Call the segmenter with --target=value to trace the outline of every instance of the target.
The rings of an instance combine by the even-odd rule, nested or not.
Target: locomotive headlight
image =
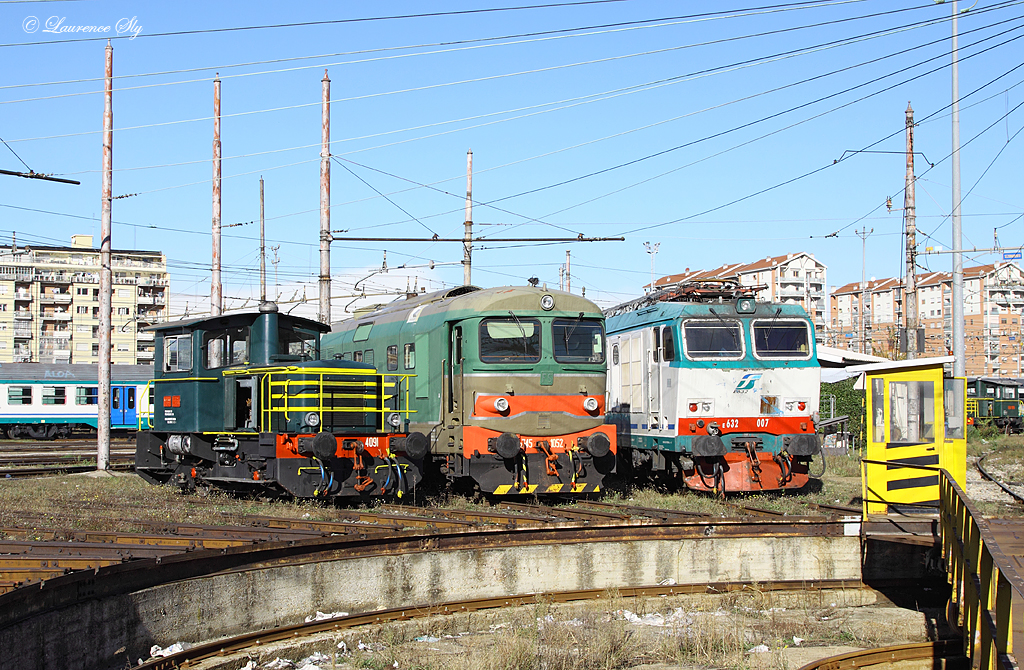
[[[584,409],[589,412],[593,412],[597,411],[598,407],[598,400],[593,397],[588,397],[584,400],[583,405]]]
[[[319,426],[320,422],[320,418],[318,413],[314,412],[308,412],[305,417],[305,424],[311,427],[315,427]]]
[[[547,295],[542,296],[540,303],[543,310],[548,311],[552,310],[554,307],[554,298],[549,294],[545,294]]]
[[[497,412],[502,413],[506,413],[509,409],[509,403],[507,399],[503,397],[499,397],[494,400],[494,408]]]
[[[394,428],[398,428],[401,424],[401,417],[399,413],[395,412],[388,415],[387,419],[387,423]]]

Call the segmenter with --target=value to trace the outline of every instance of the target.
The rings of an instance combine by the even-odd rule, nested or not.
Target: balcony
[[[138,350],[136,353],[136,359],[140,361],[145,361],[149,362],[153,361],[154,357],[154,352],[151,348],[147,350]]]
[[[61,273],[46,273],[40,272],[35,274],[35,279],[42,282],[62,284],[68,284],[72,283],[72,276]]]
[[[72,317],[71,313],[55,311],[53,312],[44,312],[40,315],[42,320],[60,321],[70,321]]]
[[[30,291],[15,291],[14,296],[14,300],[24,301],[28,301],[32,300],[32,296]]]
[[[72,300],[72,297],[70,293],[50,293],[42,292],[40,295],[40,302],[48,304],[70,304]]]
[[[141,331],[137,333],[137,342],[155,342],[155,333],[152,331]]]
[[[15,320],[32,320],[33,316],[31,312],[27,310],[14,310],[14,316]]]

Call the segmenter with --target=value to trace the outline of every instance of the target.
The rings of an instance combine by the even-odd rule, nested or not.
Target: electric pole
[[[260,304],[266,302],[266,269],[265,240],[264,198],[264,181],[262,177],[260,179],[260,289],[261,293],[260,300]]]
[[[565,274],[566,280],[566,292],[571,293],[571,285],[570,262],[570,256],[571,252],[567,249],[566,254]]]
[[[861,344],[860,353],[868,353],[867,326],[867,302],[868,290],[866,278],[866,240],[873,232],[873,228],[869,230],[862,229],[854,232],[862,239],[862,275],[860,305],[860,318]]]
[[[651,273],[650,292],[654,293],[655,275],[655,256],[659,249],[660,243],[651,244],[650,242],[644,242],[645,249],[651,258]]]
[[[212,239],[211,316],[217,316],[222,313],[223,301],[223,294],[221,282],[221,154],[220,121],[221,84],[218,73],[214,80],[214,133],[213,146]]]
[[[102,162],[102,171],[100,270],[98,369],[98,395],[97,438],[98,442],[97,461],[97,471],[106,471],[109,465],[111,410],[111,396],[112,304],[111,236],[112,176],[112,47],[109,39],[105,52],[105,75]]]
[[[915,359],[920,352],[917,351],[918,309],[916,282],[916,231],[914,158],[913,135],[914,123],[912,107],[909,102],[906,112],[906,165],[904,210],[906,233],[906,261],[907,265],[905,299],[907,353],[907,360]]]
[[[472,150],[467,151],[467,192],[465,204],[464,261],[464,285],[471,286],[472,231],[473,227],[472,216]]]
[[[326,68],[322,83],[322,138],[320,184],[320,268],[318,294],[319,310],[319,320],[330,326],[331,316],[331,278],[330,245],[332,240],[330,228],[330,81]]]
[[[958,81],[958,65],[957,2],[952,0],[952,40],[951,44],[952,56],[951,60],[952,80],[952,108],[951,113],[952,131],[952,246],[957,251],[953,254],[952,303],[951,330],[954,360],[953,365],[953,377],[965,377],[965,353],[963,275],[962,246],[960,172],[959,104]]]

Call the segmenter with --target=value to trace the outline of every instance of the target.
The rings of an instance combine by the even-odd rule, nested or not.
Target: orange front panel
[[[616,452],[616,438],[613,425],[607,424],[596,428],[557,436],[533,436],[521,435],[520,439],[527,453],[542,453],[535,445],[537,441],[546,440],[551,448],[552,452],[561,453],[576,449],[578,437],[588,437],[597,433],[604,433],[610,440],[612,453]],[[474,453],[489,454],[487,438],[497,438],[502,432],[474,426],[463,426],[463,455],[468,458],[472,457]]]
[[[797,489],[806,485],[809,481],[807,464],[789,459],[789,467],[785,475],[779,464],[769,455],[762,452],[757,455],[758,459],[756,468],[745,453],[731,453],[724,456],[723,486],[726,492],[750,491],[764,491],[784,489]],[[700,491],[709,491],[713,489],[714,481],[711,463],[704,462],[701,470],[685,476],[685,483],[688,488]]]
[[[472,417],[477,419],[496,418],[509,418],[526,413],[537,412],[563,413],[568,415],[591,418],[599,416],[604,412],[604,396],[570,395],[523,395],[501,394],[478,394],[475,399]],[[509,405],[508,410],[503,413],[496,410],[494,404],[497,398],[505,398]],[[584,401],[588,398],[597,399],[597,408],[588,412],[584,407]]]
[[[363,444],[366,452],[375,457],[383,456],[389,453],[389,436],[357,437],[336,436],[337,446],[335,456],[345,458],[352,458],[356,453],[353,445],[346,448],[346,443],[359,442]],[[295,435],[277,434],[276,439],[276,458],[308,458],[308,456],[301,455],[298,450],[298,438],[313,438],[315,435]]]
[[[775,435],[802,433],[815,433],[815,426],[808,416],[792,416],[790,417],[733,417],[729,418],[709,417],[703,417],[683,418],[678,420],[678,434],[686,436],[695,435],[706,435],[708,425],[715,422],[722,434],[739,433],[765,433]],[[703,426],[698,426],[698,421],[703,421]]]

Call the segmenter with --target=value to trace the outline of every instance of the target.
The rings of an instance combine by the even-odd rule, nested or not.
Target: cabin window
[[[386,350],[387,366],[387,371],[398,371],[398,345],[389,345]]]
[[[298,357],[304,361],[317,359],[317,334],[311,331],[292,329],[279,329],[279,346],[281,354]]]
[[[884,428],[885,428],[884,415],[884,395],[885,381],[880,378],[872,378],[872,410],[873,418],[872,423],[871,440],[877,443],[881,443],[885,442]]]
[[[98,387],[90,387],[80,386],[76,388],[76,405],[94,405],[98,404]]]
[[[356,327],[353,337],[353,341],[357,342],[362,341],[366,341],[369,337],[373,325],[373,321],[368,323],[361,324]]]
[[[889,382],[890,408],[890,442],[928,442],[934,440],[934,395],[932,382]]]
[[[760,358],[808,358],[810,354],[810,335],[807,322],[801,321],[770,319],[772,320],[758,320],[753,323],[753,338],[755,355]]]
[[[408,343],[404,345],[404,368],[407,370],[414,369],[416,365],[415,350],[415,343]]]
[[[945,433],[947,439],[963,439],[965,423],[964,418],[964,379],[943,379],[944,397],[944,409]]]
[[[737,358],[743,356],[743,340],[741,327],[739,321],[723,320],[706,320],[702,319],[683,322],[683,332],[685,351],[687,356],[692,359]]]
[[[66,387],[62,386],[44,386],[42,394],[42,405],[66,405]]]
[[[578,319],[555,319],[552,324],[553,344],[553,351],[555,360],[562,363],[603,363],[605,359],[604,330],[600,321],[593,319],[584,320]]]
[[[32,402],[32,386],[8,386],[8,405],[30,405]]]
[[[479,337],[480,361],[487,363],[534,363],[539,361],[541,348],[540,335],[541,329],[539,320],[514,318],[510,319],[493,318],[483,320],[480,325]]]
[[[662,328],[663,361],[667,362],[675,360],[674,341],[674,337],[671,326],[666,326]]]
[[[168,336],[164,338],[164,360],[163,364],[165,372],[184,372],[192,370],[192,337],[189,333],[188,335]]]
[[[248,358],[249,326],[213,331],[207,331],[204,335],[203,346],[206,352],[206,369],[214,369],[247,363]]]

